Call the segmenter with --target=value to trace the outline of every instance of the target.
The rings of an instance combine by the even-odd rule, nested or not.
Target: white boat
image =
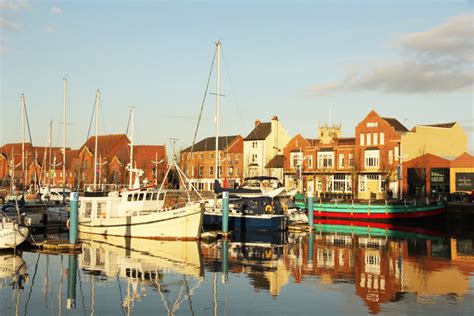
[[[7,249],[16,247],[25,241],[29,234],[29,226],[22,224],[18,224],[18,222],[4,215],[0,214],[0,249]]]

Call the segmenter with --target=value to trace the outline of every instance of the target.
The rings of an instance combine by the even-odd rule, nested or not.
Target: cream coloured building
[[[467,135],[463,128],[456,122],[449,123],[428,125],[417,125],[407,133],[401,136],[402,153],[404,157],[404,160],[410,160],[428,153],[444,157],[457,157],[467,151]]]
[[[258,120],[255,122],[255,126],[251,133],[244,139],[244,177],[263,176],[272,176],[277,177],[283,182],[283,166],[280,168],[266,168],[267,164],[275,157],[283,154],[283,149],[290,140],[290,136],[281,124],[277,116],[273,116],[270,122],[262,122]]]

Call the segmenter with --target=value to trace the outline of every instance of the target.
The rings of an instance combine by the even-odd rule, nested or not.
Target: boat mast
[[[52,152],[52,120],[50,120],[49,129],[48,146],[49,146],[48,165],[48,175],[47,179],[48,179],[47,185],[48,191],[49,192],[51,180],[51,162],[52,156],[51,158]],[[45,171],[46,173],[46,170]]]
[[[22,118],[21,122],[21,126],[22,134],[21,132],[22,144],[22,184],[23,182],[22,188],[23,193],[26,184],[25,171],[25,121],[24,123],[25,115],[25,98],[23,93],[20,98],[21,98],[21,114]]]
[[[129,182],[129,188],[132,188],[132,181],[133,171],[132,173],[133,165],[133,155],[134,135],[134,106],[132,106],[130,107],[131,115],[131,130],[130,149],[130,163]]]
[[[215,141],[215,179],[218,180],[219,178],[219,168],[218,170],[219,162],[219,119],[220,97],[220,58],[221,42],[217,40],[216,44],[217,58],[217,67],[216,90],[216,118],[215,116],[216,123],[215,128],[216,132]]]
[[[67,116],[66,118],[67,100],[67,79],[65,76],[63,79],[64,84],[63,95],[63,148],[63,155],[62,159],[63,161],[62,172],[63,202],[65,202],[65,189],[66,163],[66,141],[67,137],[66,132],[66,122]]]
[[[99,99],[100,95],[100,91],[101,90],[97,89],[96,94],[96,112],[95,116],[96,120],[95,127],[95,140],[94,161],[94,170],[93,187],[94,191],[96,189],[97,179],[97,162],[98,142],[98,134],[99,114],[99,108],[100,104]]]

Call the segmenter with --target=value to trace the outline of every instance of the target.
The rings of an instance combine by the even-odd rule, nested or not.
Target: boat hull
[[[6,249],[13,248],[19,245],[25,241],[28,236],[29,228],[22,226],[18,226],[13,223],[0,223],[0,249]]]
[[[230,230],[239,230],[243,231],[248,230],[270,230],[277,231],[286,229],[286,221],[284,215],[262,215],[256,216],[236,214],[229,214],[228,226]],[[204,227],[222,227],[222,213],[218,212],[214,212],[205,212],[204,217]]]
[[[105,218],[97,218],[91,219],[80,217],[78,228],[80,232],[94,234],[116,236],[160,239],[167,240],[195,240],[199,239],[202,223],[203,213],[200,203],[195,203],[182,208],[160,212],[156,211],[149,214],[132,216]]]
[[[424,218],[442,215],[446,214],[446,207],[444,203],[437,203],[439,204],[425,205],[380,205],[366,206],[347,204],[316,204],[313,208],[313,214],[315,218],[351,219],[370,220],[383,220],[406,219],[411,219]]]

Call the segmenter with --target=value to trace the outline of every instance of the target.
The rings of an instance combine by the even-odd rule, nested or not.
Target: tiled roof
[[[142,168],[149,169],[155,166],[155,161],[160,162],[160,166],[162,167],[167,165],[166,162],[167,161],[166,156],[165,145],[138,145],[134,147],[134,160],[137,164],[137,167]],[[164,160],[161,162],[159,161]]]
[[[208,151],[215,150],[215,137],[209,137],[202,140],[194,145],[193,150],[194,152],[203,151]],[[232,136],[220,136],[218,142],[219,143],[218,150],[226,150],[226,149],[235,139],[239,135],[234,135]],[[190,152],[192,147],[192,146],[188,147],[180,152]]]
[[[261,123],[255,127],[252,131],[244,140],[244,141],[261,140],[265,140],[267,137],[271,132],[271,122],[267,122],[265,123]]]
[[[388,118],[382,117],[382,119],[383,119],[389,123],[394,128],[396,132],[408,132],[409,130],[396,119],[394,118]]]
[[[451,167],[470,168],[474,168],[474,156],[470,155],[470,154],[465,152],[456,158],[452,161],[451,162]]]
[[[283,168],[284,164],[284,159],[285,159],[284,155],[276,155],[269,161],[265,167],[266,168]]]
[[[355,138],[340,138],[337,140],[339,145],[355,145]]]
[[[433,124],[425,125],[420,125],[423,126],[430,127],[447,128],[451,128],[457,123],[455,122],[452,122],[448,123]]]
[[[110,157],[117,156],[118,159],[123,162],[128,162],[129,158],[129,147],[128,145],[130,142],[127,135],[123,134],[113,134],[109,135],[98,135],[98,152],[97,154],[103,157]],[[95,136],[91,136],[84,145],[79,149],[82,151],[84,147],[88,148],[92,154],[94,154],[95,148]]]

